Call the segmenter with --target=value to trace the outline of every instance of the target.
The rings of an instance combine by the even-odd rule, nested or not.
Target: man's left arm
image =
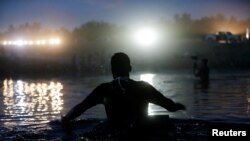
[[[148,90],[149,94],[148,95],[151,103],[158,105],[166,109],[171,112],[174,112],[180,110],[184,110],[186,109],[184,105],[180,103],[177,103],[170,99],[166,97],[153,87],[150,85]]]

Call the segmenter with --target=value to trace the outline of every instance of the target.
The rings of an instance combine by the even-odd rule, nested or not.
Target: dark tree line
[[[10,25],[6,31],[0,34],[2,39],[10,38],[14,38],[20,36],[24,36],[30,38],[36,38],[53,35],[58,35],[63,36],[67,39],[74,42],[80,43],[97,42],[95,41],[102,42],[109,42],[114,41],[112,42],[122,40],[118,38],[125,38],[128,31],[127,31],[125,27],[120,27],[114,24],[111,24],[107,22],[90,21],[81,25],[80,27],[76,27],[73,31],[70,31],[65,28],[62,28],[55,30],[44,29],[40,23],[28,23],[22,24],[18,26]],[[159,23],[165,32],[169,32],[170,29],[172,34],[184,37],[193,37],[189,35],[199,36],[210,33],[213,33],[219,31],[230,31],[236,34],[241,34],[247,30],[245,29],[250,27],[250,19],[239,20],[235,17],[228,18],[221,14],[215,15],[216,16],[203,17],[199,19],[192,19],[190,14],[185,13],[183,14],[176,14],[173,20],[160,20]]]
[[[139,60],[133,62],[139,66],[143,66],[143,62],[147,65],[148,61],[144,61],[147,55],[141,55],[141,52],[135,49],[131,50],[131,46],[133,46],[130,40],[131,33],[128,27],[120,26],[106,22],[91,21],[83,24],[79,27],[77,27],[71,31],[65,28],[53,29],[46,29],[39,23],[26,23],[18,26],[10,25],[5,32],[0,33],[0,41],[6,40],[14,40],[19,37],[23,37],[33,40],[55,36],[59,36],[63,42],[64,53],[58,56],[64,58],[68,58],[69,62],[66,66],[53,61],[45,62],[37,61],[34,59],[17,59],[22,63],[18,63],[14,60],[13,63],[17,63],[17,69],[12,66],[7,67],[6,72],[10,72],[10,70],[17,70],[27,72],[31,70],[30,68],[35,71],[44,70],[54,71],[55,73],[59,70],[69,72],[73,70],[88,71],[86,72],[95,71],[106,71],[109,69],[107,60],[108,60],[113,52],[118,51],[129,50],[129,53]],[[205,34],[213,33],[219,31],[231,31],[232,33],[241,34],[245,33],[246,29],[250,27],[250,19],[240,20],[234,17],[228,18],[221,14],[215,15],[216,16],[203,17],[199,19],[192,19],[190,14],[185,13],[175,15],[173,20],[169,20],[163,19],[159,20],[157,25],[164,34],[171,34],[172,38],[181,39],[203,39]],[[182,62],[182,65],[188,66],[187,62],[183,61],[183,55],[192,53],[193,52],[197,52],[195,48],[186,49],[187,46],[194,46],[185,44],[178,50],[163,49],[158,52],[162,55],[155,56],[154,59],[148,58],[153,65],[158,65],[159,69],[163,66],[169,66],[169,64],[176,65],[175,61]],[[0,62],[3,66],[4,62],[9,62],[5,66],[9,64],[13,58],[4,58],[4,50],[0,49]],[[47,54],[41,54],[43,57]],[[196,46],[204,46],[200,44]],[[164,47],[169,45],[161,45]],[[37,50],[32,51],[37,53]],[[51,55],[55,57],[55,54]],[[36,65],[38,64],[44,64],[42,65]]]

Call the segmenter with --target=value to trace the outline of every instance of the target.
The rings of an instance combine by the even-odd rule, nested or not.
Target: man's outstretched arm
[[[150,102],[154,104],[158,105],[166,109],[171,112],[174,112],[180,110],[185,110],[186,108],[183,104],[179,103],[176,103],[172,100],[168,98],[163,95],[153,87],[152,86],[148,84],[149,86],[149,91],[148,89],[149,95],[148,93],[150,101]]]
[[[151,102],[155,104],[156,104],[166,109],[171,112],[174,112],[180,110],[184,110],[186,109],[184,105],[180,103],[176,103],[172,100],[164,96],[160,93],[159,93],[155,95],[154,101]]]
[[[63,117],[62,118],[62,122],[68,122],[75,119],[76,118],[82,114],[87,110],[92,107],[103,102],[102,101],[101,87],[100,86],[98,87],[85,99],[80,103],[78,104],[74,107]]]
[[[88,96],[87,98],[83,100],[83,101],[72,108],[63,118],[63,120],[69,121],[73,120],[85,112],[85,111],[95,105],[93,104],[92,104],[91,100],[89,100]]]

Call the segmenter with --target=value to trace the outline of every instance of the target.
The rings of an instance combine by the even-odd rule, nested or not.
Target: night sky
[[[205,16],[213,16],[221,13],[228,17],[233,16],[239,19],[246,19],[250,18],[250,0],[0,0],[0,31],[5,31],[11,23],[16,26],[20,24],[36,22],[41,23],[43,27],[50,28],[57,28],[64,27],[71,29],[91,20],[102,21],[124,25],[138,23],[147,21],[148,22],[153,22],[163,18],[170,20],[174,17],[175,14],[189,13],[195,19]]]

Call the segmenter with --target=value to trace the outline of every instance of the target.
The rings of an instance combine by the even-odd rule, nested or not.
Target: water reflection
[[[38,83],[40,82],[32,83],[26,82],[21,80],[15,81],[11,79],[5,79],[3,82],[3,103],[5,107],[4,109],[4,113],[6,117],[10,116],[13,118],[20,118],[25,117],[30,121],[48,121],[48,115],[52,115],[59,114],[63,108],[63,98],[62,100],[63,93],[60,91],[63,89],[63,85],[59,82],[53,82],[53,81],[45,83]]]
[[[155,75],[156,74],[141,74],[140,76],[140,80],[145,81],[152,85],[153,85],[153,79]]]
[[[153,85],[153,79],[155,75],[156,74],[141,74],[140,76],[140,80],[145,81],[152,85]],[[150,103],[148,106],[148,115],[154,115],[153,104]]]

